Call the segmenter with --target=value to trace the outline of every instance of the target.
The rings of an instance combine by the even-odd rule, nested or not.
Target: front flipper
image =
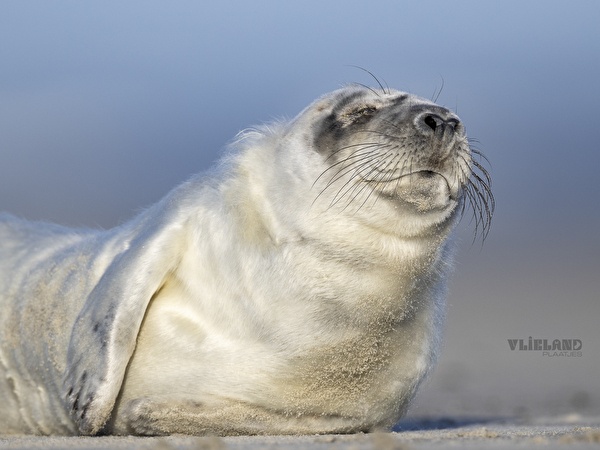
[[[70,340],[63,389],[66,406],[81,433],[86,434],[96,434],[101,430],[109,417],[122,384],[126,368],[135,348],[137,336],[147,307],[152,297],[164,282],[165,277],[176,268],[185,244],[181,227],[178,223],[153,223],[149,220],[136,231],[127,249],[115,258],[90,294],[74,325]]]

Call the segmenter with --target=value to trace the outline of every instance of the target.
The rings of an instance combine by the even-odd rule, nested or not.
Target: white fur
[[[353,432],[391,425],[400,417],[434,360],[442,317],[448,261],[447,237],[452,227],[455,204],[429,211],[419,211],[406,205],[377,200],[357,209],[331,203],[338,190],[326,187],[325,159],[307,145],[311,124],[323,119],[340,97],[355,88],[346,88],[320,99],[288,124],[274,125],[272,129],[245,133],[235,145],[236,149],[211,173],[186,182],[129,223],[109,231],[77,231],[0,215],[0,346],[0,433],[93,434],[99,432],[153,434],[183,433],[202,434]],[[383,103],[401,94],[395,91],[370,100]],[[430,104],[414,97],[411,104]]]

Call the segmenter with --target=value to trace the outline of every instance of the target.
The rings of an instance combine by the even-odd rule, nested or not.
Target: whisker
[[[366,69],[362,67],[354,65],[350,65],[350,67],[353,67],[363,71],[367,73],[374,79],[381,89],[385,94],[389,94],[390,92],[389,86],[386,91],[386,89],[382,83],[380,81],[373,73]]]
[[[478,212],[482,229],[482,237],[484,241],[489,232],[495,204],[492,197],[490,197],[491,191],[487,185],[484,185],[482,190],[477,184],[470,179],[467,185],[467,192],[470,192],[473,201],[472,205]]]
[[[373,93],[378,97],[382,97],[381,96],[376,90],[372,88],[367,85],[361,83],[355,82],[354,84],[358,85],[359,86],[363,87],[367,89]]]
[[[489,160],[481,151],[471,147],[471,149],[470,149],[472,153],[483,159],[490,165],[491,165],[490,161]]]
[[[471,191],[467,188],[464,192],[469,202],[470,208],[472,212],[471,222],[474,221],[475,223],[475,231],[473,237],[473,242],[476,240],[480,226],[481,222],[483,218],[479,212],[478,202]]]
[[[366,178],[360,173],[366,168],[370,168],[366,175],[367,177],[373,170],[377,170],[377,168],[379,161],[383,160],[389,156],[389,152],[384,155],[376,155],[370,160],[364,162],[357,167],[354,171],[354,173],[346,183],[339,189],[337,194],[334,197],[330,206],[332,206],[337,203],[350,192],[354,189],[353,182],[356,182],[358,177]]]
[[[354,159],[349,164],[341,168],[334,176],[334,177],[346,168],[350,167],[355,164],[361,162],[370,156],[378,156],[379,154],[374,151],[370,150],[369,151],[360,153],[357,151],[352,155],[334,164],[325,171],[327,171],[331,168],[341,164],[347,162],[351,159]],[[378,145],[377,150],[389,148],[389,145]]]
[[[342,159],[331,165],[318,176],[313,183],[312,188],[319,179],[329,171],[334,168],[340,165],[345,163],[354,158],[359,158],[368,155],[372,153],[371,151],[360,153],[363,150],[371,148],[380,147],[380,144],[373,144],[375,145],[370,145],[363,148],[358,149],[346,158]],[[359,161],[355,159],[351,164],[357,161]],[[339,172],[339,171],[333,176],[335,177]],[[344,167],[341,169],[339,170],[344,170]]]
[[[396,171],[397,170],[399,161],[396,159],[393,169],[389,171],[388,176],[383,178],[376,183],[377,188],[384,183],[388,183],[397,175],[397,179],[396,184],[396,189],[398,188],[402,175],[398,175]],[[371,189],[365,200],[361,206],[362,207],[376,190]],[[379,195],[376,195],[372,206],[376,205]]]
[[[352,144],[335,149],[337,150],[332,151],[330,155],[323,161],[326,162],[331,158],[341,152],[341,151],[356,147],[361,147],[369,148],[369,146],[374,146],[381,145],[380,143],[374,142],[365,142],[367,143]]]
[[[341,166],[338,171],[334,174],[321,191],[314,199],[312,204],[332,185],[352,171],[358,171],[365,164],[371,164],[374,159],[380,157],[380,154],[371,150],[363,152],[361,148],[354,152],[354,154],[332,165],[320,174],[317,180],[319,179],[327,172],[335,166]],[[387,145],[377,145],[377,149],[385,148],[390,147]]]
[[[399,141],[399,140],[398,136],[390,134],[385,133],[378,130],[365,129],[355,130],[354,134],[363,133],[371,133],[376,135],[379,136],[387,138],[393,141]]]
[[[444,87],[444,79],[443,77],[441,78],[442,82],[441,86],[438,92],[437,87],[434,91],[434,95],[432,97],[432,101],[435,103],[437,103],[438,99],[442,92]]]
[[[369,185],[371,183],[375,183],[378,187],[384,180],[369,180],[371,174],[375,173],[378,175],[382,175],[382,179],[386,177],[391,178],[394,176],[394,169],[393,169],[387,173],[385,173],[388,169],[394,162],[395,158],[392,158],[391,162],[390,160],[381,170],[379,167],[375,166],[364,176],[361,184],[357,183],[350,193],[350,198],[348,205],[354,201]],[[364,200],[359,206],[355,212],[358,212],[364,205],[375,191],[372,187],[370,191]],[[390,155],[388,154],[384,155],[384,158],[386,158]]]

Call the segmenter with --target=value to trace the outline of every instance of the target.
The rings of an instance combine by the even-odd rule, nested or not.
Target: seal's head
[[[432,102],[407,93],[388,89],[377,90],[359,86],[349,86],[322,97],[306,109],[293,121],[291,130],[304,130],[299,134],[303,147],[310,146],[320,161],[312,165],[319,172],[310,174],[314,177],[313,192],[314,204],[322,209],[333,209],[358,216],[362,214],[376,220],[379,227],[409,236],[423,236],[430,232],[439,234],[444,225],[450,227],[468,202],[473,207],[476,224],[486,235],[493,207],[489,175],[472,156],[480,153],[469,145],[464,126],[458,116],[449,110]]]

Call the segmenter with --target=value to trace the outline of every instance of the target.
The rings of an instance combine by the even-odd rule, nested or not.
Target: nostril
[[[460,132],[460,122],[457,118],[453,117],[445,118],[436,114],[432,113],[427,114],[422,116],[420,120],[421,120],[421,127],[426,129],[423,131],[427,132],[427,127],[435,133],[435,134],[444,133],[447,131],[454,132]]]
[[[460,121],[455,119],[449,119],[447,122],[448,125],[452,127],[452,130],[457,130],[460,124]]]
[[[438,125],[438,122],[434,116],[430,115],[427,115],[424,119],[424,123],[428,126],[434,131],[435,131]]]

